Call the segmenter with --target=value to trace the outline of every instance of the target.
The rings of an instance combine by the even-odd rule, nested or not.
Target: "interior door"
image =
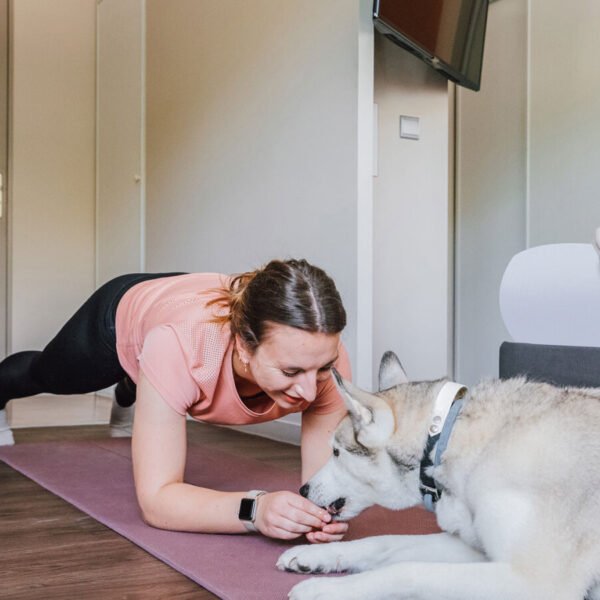
[[[8,160],[8,95],[9,71],[8,67],[9,53],[9,29],[8,25],[9,13],[8,0],[0,0],[0,357],[5,357],[7,345],[6,325],[7,317],[7,194],[9,181],[7,172]]]

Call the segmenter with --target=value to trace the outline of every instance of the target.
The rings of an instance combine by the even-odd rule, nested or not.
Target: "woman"
[[[42,352],[30,351],[13,354],[0,363],[0,413],[11,399],[47,392],[58,394],[87,393],[116,384],[116,402],[123,407],[137,401],[132,440],[133,469],[137,496],[144,519],[154,527],[187,531],[231,533],[257,531],[269,537],[291,539],[305,534],[310,542],[326,542],[342,539],[348,525],[332,522],[329,513],[296,493],[285,491],[267,493],[260,491],[220,492],[182,482],[186,456],[186,415],[205,422],[235,425],[265,422],[293,412],[302,412],[302,481],[306,481],[330,456],[328,438],[346,411],[329,374],[334,364],[346,378],[351,375],[347,355],[339,339],[347,319],[338,291],[325,272],[303,260],[274,261],[262,268],[233,278],[213,273],[134,274],[115,278],[99,288],[68,322]]]

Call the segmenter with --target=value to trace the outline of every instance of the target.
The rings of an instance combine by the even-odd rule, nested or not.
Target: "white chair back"
[[[515,342],[573,346],[600,346],[600,228],[598,228],[592,244],[555,244],[533,247],[514,256],[506,268],[500,288],[500,310],[507,329]]]

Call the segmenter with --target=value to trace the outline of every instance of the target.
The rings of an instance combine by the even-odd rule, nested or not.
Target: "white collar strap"
[[[467,390],[466,386],[458,383],[449,381],[445,383],[439,392],[435,401],[432,415],[428,431],[430,436],[434,436],[440,433],[446,421],[450,408],[455,400],[463,397]]]

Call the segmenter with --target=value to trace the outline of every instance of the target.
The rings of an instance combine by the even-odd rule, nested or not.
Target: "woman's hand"
[[[339,541],[344,537],[348,529],[348,522],[337,521],[335,522],[329,523],[323,526],[321,530],[315,530],[306,534],[306,539],[311,543],[325,543]]]
[[[280,491],[265,494],[258,498],[257,514],[254,523],[258,530],[265,536],[282,539],[294,539],[306,534],[318,533],[322,535],[325,527],[336,527],[337,523],[329,525],[332,517],[327,511],[299,495],[288,491]],[[318,539],[317,541],[334,541],[329,539],[325,540]],[[324,535],[331,535],[331,532]]]

